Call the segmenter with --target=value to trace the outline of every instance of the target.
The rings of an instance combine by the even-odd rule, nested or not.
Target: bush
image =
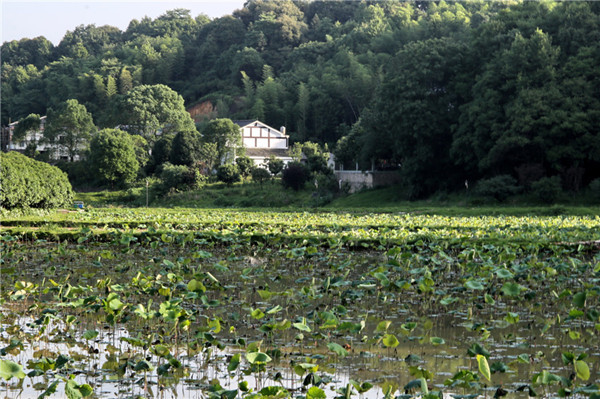
[[[303,188],[307,180],[308,180],[309,174],[306,168],[302,163],[298,162],[290,162],[283,171],[282,176],[282,183],[284,187],[288,188],[292,188],[293,190],[298,191]]]
[[[217,169],[217,176],[218,180],[227,184],[228,185],[241,181],[241,176],[237,165],[231,164],[220,165]]]
[[[201,158],[201,151],[202,145],[201,140],[202,138],[200,134],[194,131],[183,131],[176,134],[171,143],[171,149],[169,158],[170,162],[176,165],[182,165],[191,166]],[[164,144],[168,146],[168,143]]]
[[[91,169],[95,171],[95,175],[100,179],[101,183],[107,183],[111,185],[125,186],[131,184],[137,176],[140,167],[137,160],[133,141],[129,133],[116,129],[103,129],[94,135],[90,143],[89,158],[88,162]]]
[[[69,162],[70,161],[61,160],[54,165],[66,173],[73,187],[77,188],[80,187],[84,187],[93,185],[94,181],[93,170],[92,170],[86,160]]]
[[[476,192],[479,195],[492,197],[501,202],[508,198],[510,196],[518,193],[517,181],[509,175],[500,175],[492,178],[480,180],[477,185]]]
[[[242,157],[238,157],[235,161],[235,162],[238,167],[240,173],[243,178],[250,176],[254,163],[249,157],[243,156]]]
[[[543,202],[547,204],[553,203],[557,200],[560,195],[562,191],[561,180],[557,175],[552,177],[545,177],[537,181],[532,184],[532,190],[535,195]]]
[[[589,188],[591,192],[595,199],[600,199],[600,178],[599,178],[592,180],[589,185]]]
[[[36,208],[53,208],[70,205],[73,197],[72,187],[66,174],[58,168],[43,162],[36,161],[16,152],[0,153],[0,180],[2,184],[2,190],[0,190],[0,206],[7,209],[31,207]]]
[[[251,170],[252,181],[259,183],[261,185],[266,181],[270,180],[271,178],[271,173],[267,170],[263,168],[259,167],[254,167]]]
[[[273,155],[272,155],[266,160],[267,166],[272,175],[275,176],[279,174],[283,169],[284,167],[284,161],[279,158],[278,158]]]
[[[185,190],[197,188],[200,175],[198,171],[183,165],[173,165],[167,162],[162,165],[162,170],[160,176],[162,183],[161,183],[163,192],[167,192],[177,190]]]

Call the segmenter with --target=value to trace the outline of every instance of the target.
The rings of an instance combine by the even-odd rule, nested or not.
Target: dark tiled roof
[[[245,152],[246,156],[253,158],[267,158],[273,155],[280,158],[290,157],[287,149],[273,148],[246,148]]]
[[[237,126],[243,127],[248,125],[254,122],[255,122],[259,121],[255,119],[250,119],[248,120],[234,120],[233,123],[239,125]]]

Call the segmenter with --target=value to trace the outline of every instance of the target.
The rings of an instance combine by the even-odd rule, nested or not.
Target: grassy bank
[[[492,199],[463,195],[465,194],[439,195],[426,200],[408,201],[398,186],[366,190],[352,194],[333,197],[307,189],[297,192],[284,188],[277,182],[270,182],[262,185],[251,183],[241,183],[230,186],[220,183],[209,184],[201,189],[177,193],[162,194],[150,188],[148,192],[148,206],[155,207],[261,209],[313,210],[318,209],[343,212],[402,212],[456,216],[493,215],[511,215],[515,216],[530,215],[545,216],[568,215],[600,215],[600,204],[586,193],[570,196],[566,195],[555,204],[542,204],[534,198],[526,196],[517,196],[500,203]],[[146,207],[146,191],[145,186],[128,190],[77,193],[75,199],[84,202],[86,206],[101,207],[111,206]]]

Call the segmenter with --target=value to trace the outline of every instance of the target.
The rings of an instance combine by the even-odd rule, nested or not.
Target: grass
[[[438,195],[426,200],[407,201],[400,186],[395,186],[365,190],[350,195],[340,196],[332,200],[315,196],[315,192],[311,188],[296,192],[282,187],[278,180],[261,185],[254,183],[239,183],[229,186],[222,183],[211,183],[198,190],[171,193],[163,195],[156,190],[149,189],[149,207],[215,208],[299,210],[314,210],[318,209],[343,212],[404,212],[452,216],[501,215],[522,216],[526,215],[541,216],[574,215],[572,216],[600,215],[600,205],[584,192],[572,197],[565,195],[558,204],[549,205],[536,202],[535,198],[524,195],[511,198],[503,203],[499,203],[494,200],[462,194]],[[76,194],[75,200],[84,202],[85,206],[104,207],[146,207],[146,191],[144,186],[127,190],[113,191],[83,192]]]
[[[154,207],[222,208],[288,208],[293,209],[314,207],[317,203],[310,190],[295,192],[289,189],[284,189],[278,181],[272,181],[262,185],[254,183],[239,183],[229,186],[222,183],[213,183],[205,185],[202,189],[180,192],[176,192],[164,194],[151,187],[148,192],[149,206]],[[85,206],[103,207],[110,206],[146,206],[146,187],[138,187],[127,190],[90,192],[84,192],[76,193],[74,201],[83,201]]]

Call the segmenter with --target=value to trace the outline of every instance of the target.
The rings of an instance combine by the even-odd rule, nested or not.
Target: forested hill
[[[258,118],[275,127],[285,125],[294,141],[312,140],[335,148],[339,160],[386,167],[399,166],[415,197],[441,189],[461,188],[463,181],[508,174],[526,185],[544,176],[560,176],[564,187],[575,190],[600,175],[600,2],[502,1],[428,2],[340,1],[250,1],[233,15],[211,20],[204,15],[192,16],[187,10],[173,10],[156,19],[133,20],[125,32],[111,26],[81,26],[66,35],[56,48],[43,37],[2,44],[2,125],[34,113],[41,114],[70,98],[85,105],[99,127],[113,127],[122,123],[122,97],[137,85],[166,84],[182,95],[188,107],[200,103],[215,117]]]

